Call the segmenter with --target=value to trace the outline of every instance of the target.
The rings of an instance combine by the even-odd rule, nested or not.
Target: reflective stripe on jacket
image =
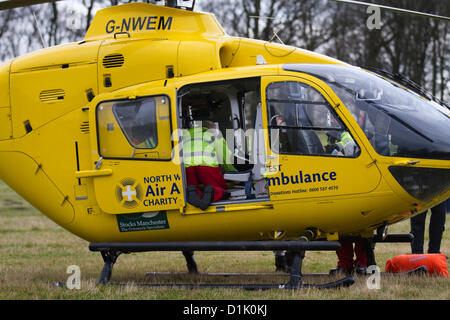
[[[345,131],[343,132],[342,132],[339,143],[343,146],[341,147],[345,147],[345,145],[349,142],[353,141],[353,140],[349,132]]]
[[[156,147],[156,143],[155,143],[153,138],[152,137],[148,137],[148,138],[136,146],[138,148],[152,149]]]
[[[219,162],[216,155],[215,144],[216,137],[206,128],[192,128],[185,131],[185,134],[183,134],[183,155],[184,163],[185,167],[196,166],[204,166],[217,167],[219,164]]]

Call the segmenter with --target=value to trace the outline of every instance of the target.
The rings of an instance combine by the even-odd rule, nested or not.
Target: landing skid
[[[339,280],[322,284],[308,284],[303,282],[302,267],[305,251],[312,250],[316,251],[337,250],[340,246],[340,242],[318,241],[310,241],[306,240],[314,234],[308,231],[302,239],[293,241],[250,241],[228,242],[191,242],[141,243],[91,243],[89,247],[91,251],[100,251],[104,262],[104,266],[99,279],[99,284],[110,284],[111,276],[113,267],[121,253],[156,251],[182,251],[186,258],[188,269],[191,273],[197,273],[197,268],[193,255],[193,251],[260,251],[289,250],[293,256],[293,260],[289,274],[290,278],[288,283],[275,285],[269,284],[142,284],[142,286],[151,287],[166,287],[175,288],[179,287],[196,289],[197,288],[237,288],[249,290],[290,289],[313,288],[325,289],[351,286],[354,282],[354,278],[350,276]]]
[[[134,283],[133,286],[143,287],[162,288],[172,288],[195,289],[215,288],[238,289],[242,289],[250,291],[261,290],[286,289],[302,289],[307,288],[330,289],[334,289],[344,287],[348,287],[355,283],[353,277],[347,277],[336,281],[323,284],[310,284],[302,283],[296,287],[292,287],[287,284],[172,284],[152,283],[148,283],[138,284]],[[128,284],[123,284],[111,282],[107,285],[120,286],[128,286]]]
[[[194,274],[200,277],[268,277],[272,278],[279,277],[287,277],[291,274],[287,272],[262,272],[258,273],[246,272],[237,273],[231,272],[198,272],[194,273],[190,272],[160,272],[155,271],[151,272],[147,272],[145,276],[185,276]],[[424,265],[413,270],[398,273],[380,272],[381,275],[388,276],[402,275],[419,276],[424,275],[429,271]],[[330,273],[302,273],[302,277],[336,277],[336,274]],[[370,276],[370,273],[360,275],[363,276]]]

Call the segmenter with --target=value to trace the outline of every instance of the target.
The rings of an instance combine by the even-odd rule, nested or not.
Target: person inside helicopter
[[[158,141],[156,114],[156,102],[152,99],[142,100],[144,101],[128,102],[129,101],[117,103],[113,107],[113,112],[131,146],[135,149],[153,149],[157,147]]]
[[[271,148],[275,153],[279,153],[281,149],[282,150],[289,149],[289,139],[287,130],[282,128],[286,126],[286,118],[282,115],[277,114],[271,118],[271,123],[272,127],[277,129],[271,129]]]
[[[231,163],[232,153],[228,148],[224,138],[214,122],[208,120],[204,120],[201,127],[192,127],[183,133],[183,159],[186,172],[188,199],[189,203],[204,210],[208,208],[212,202],[229,199],[230,194],[227,190],[227,186],[223,173],[225,171],[237,171]],[[203,195],[200,189],[200,184],[204,185]]]
[[[135,148],[153,149],[155,148],[157,144],[151,130],[148,126],[140,124],[136,125],[131,128],[131,141]]]
[[[337,156],[351,156],[356,153],[357,147],[353,139],[348,131],[343,131],[331,130],[326,133],[327,139],[327,144],[324,148],[326,154]]]
[[[225,156],[226,161],[219,164],[227,184],[227,190],[231,195],[226,201],[220,200],[222,205],[244,201],[245,202],[255,199],[268,199],[268,193],[263,174],[265,166],[265,151],[263,130],[258,130],[263,127],[263,120],[260,95],[260,79],[252,78],[193,84],[182,88],[179,93],[181,99],[180,126],[185,131],[195,128],[205,127],[207,120],[214,122],[217,135],[222,137],[224,151],[219,153]]]

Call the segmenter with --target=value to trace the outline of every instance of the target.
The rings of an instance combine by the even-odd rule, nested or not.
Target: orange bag
[[[385,271],[387,272],[394,273],[405,272],[413,270],[422,266],[426,267],[428,271],[428,274],[448,277],[447,263],[446,258],[444,254],[411,254],[409,255],[398,255],[391,259],[386,262]]]

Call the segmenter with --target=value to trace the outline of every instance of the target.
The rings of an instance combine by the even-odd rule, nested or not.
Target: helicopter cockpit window
[[[355,157],[359,156],[359,148],[340,119],[333,110],[325,98],[316,90],[307,84],[291,81],[271,83],[267,88],[267,94],[268,120],[270,132],[271,148],[275,153],[284,154],[315,155]]]
[[[365,134],[377,153],[384,156],[450,160],[450,130],[436,130],[436,128],[450,128],[450,110],[405,88],[396,82],[390,81],[376,74],[356,67],[339,65],[288,64],[283,66],[285,70],[302,72],[310,74],[326,82],[337,95],[352,115]]]
[[[97,110],[97,116],[99,139],[99,147],[100,155],[104,157],[123,158],[171,159],[170,127],[169,106],[169,99],[165,96],[157,96],[125,101],[107,102],[100,104]]]

